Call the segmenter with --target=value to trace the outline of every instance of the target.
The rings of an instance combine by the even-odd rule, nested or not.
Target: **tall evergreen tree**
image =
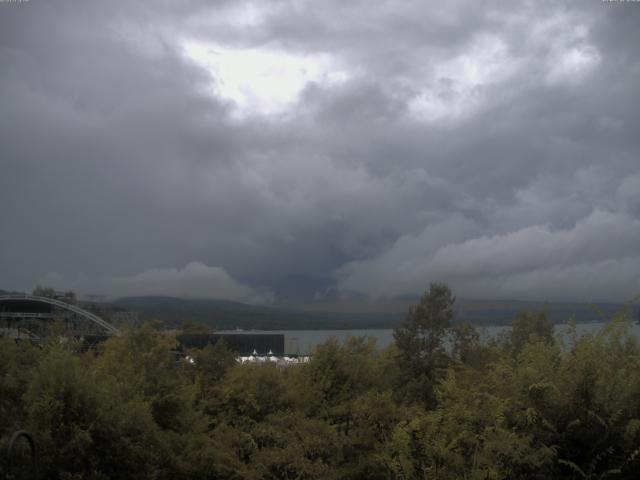
[[[435,402],[433,387],[437,367],[444,365],[445,359],[443,342],[451,323],[454,313],[454,305],[455,299],[449,287],[444,283],[432,283],[428,292],[424,294],[419,303],[411,307],[405,320],[401,326],[394,331],[394,336],[398,350],[398,360],[404,374],[402,383],[408,391],[409,398],[423,402],[428,406],[433,406]]]

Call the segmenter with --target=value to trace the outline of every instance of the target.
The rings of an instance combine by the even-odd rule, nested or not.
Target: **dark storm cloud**
[[[636,52],[640,20],[638,4],[538,2],[450,2],[437,8],[427,3],[313,2],[31,2],[0,5],[0,200],[4,206],[0,231],[0,288],[30,288],[37,280],[86,292],[174,294],[262,301],[312,296],[326,291],[382,296],[420,293],[430,281],[447,280],[461,295],[543,299],[627,299],[640,291],[640,175],[639,116],[640,57]]]

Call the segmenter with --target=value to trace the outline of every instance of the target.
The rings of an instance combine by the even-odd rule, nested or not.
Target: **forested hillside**
[[[357,337],[342,345],[332,340],[318,348],[310,363],[280,369],[272,365],[240,365],[222,344],[191,352],[196,361],[176,363],[170,352],[176,345],[175,338],[147,325],[107,341],[98,351],[80,352],[78,344],[54,342],[40,347],[3,340],[0,349],[0,427],[3,452],[12,433],[23,427],[36,436],[42,478],[79,479],[499,479],[635,479],[640,468],[640,344],[629,332],[630,320],[615,317],[601,333],[571,337],[564,345],[552,336],[552,326],[543,314],[523,312],[514,319],[512,332],[489,343],[482,343],[471,325],[451,326],[453,298],[446,286],[436,284],[410,311],[395,333],[396,343],[384,351]],[[452,349],[444,349],[444,341],[452,342]]]
[[[142,319],[153,320],[161,320],[167,327],[178,327],[183,321],[198,322],[213,329],[298,329],[382,328],[394,328],[400,321],[402,317],[399,313],[376,312],[348,313],[307,311],[283,307],[255,305],[223,300],[185,299],[169,297],[128,297],[114,302],[114,306],[141,313]]]
[[[161,320],[167,327],[178,327],[183,321],[199,322],[213,329],[338,329],[395,328],[400,324],[410,304],[416,301],[402,300],[371,302],[367,301],[353,302],[335,302],[308,304],[287,304],[272,306],[247,304],[222,300],[186,299],[167,297],[127,297],[107,306],[138,312],[145,320]],[[521,310],[542,310],[553,323],[564,323],[573,317],[579,322],[591,322],[600,321],[626,307],[620,304],[598,303],[527,302],[488,300],[473,300],[459,299],[455,305],[453,321],[457,323],[469,323],[480,326],[497,325],[509,325],[514,316]]]

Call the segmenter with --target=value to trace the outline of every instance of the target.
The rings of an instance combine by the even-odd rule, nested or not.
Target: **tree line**
[[[12,433],[21,428],[32,432],[38,446],[40,478],[65,479],[458,479],[636,479],[640,468],[640,347],[624,314],[611,320],[602,331],[578,336],[574,328],[566,339],[554,338],[553,327],[543,313],[523,312],[515,318],[510,332],[485,341],[471,325],[452,325],[454,298],[446,284],[432,284],[419,303],[411,308],[401,326],[394,331],[395,344],[380,350],[371,339],[351,338],[343,344],[333,339],[317,347],[310,363],[280,369],[274,365],[240,365],[222,342],[189,352],[195,363],[175,361],[176,339],[151,323],[110,339],[95,350],[85,351],[80,343],[55,341],[41,346],[0,340],[0,451],[5,452]],[[19,451],[16,464],[25,466],[14,478],[28,478],[28,464]],[[6,474],[6,458],[0,463]]]

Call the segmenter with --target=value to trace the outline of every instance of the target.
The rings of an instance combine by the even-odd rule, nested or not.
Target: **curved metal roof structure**
[[[110,334],[115,335],[119,334],[119,330],[115,327],[98,316],[79,307],[62,301],[47,297],[36,296],[27,294],[11,294],[9,295],[0,295],[0,302],[25,301],[39,303],[57,307],[74,313],[100,326]]]

